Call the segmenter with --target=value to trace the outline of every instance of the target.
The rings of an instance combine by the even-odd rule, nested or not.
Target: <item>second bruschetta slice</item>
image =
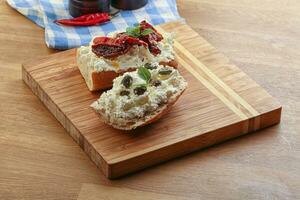
[[[159,119],[169,111],[171,107],[183,93],[187,86],[187,83],[177,70],[171,67],[162,66],[158,64],[148,64],[133,72],[128,72],[114,80],[113,88],[103,93],[100,98],[91,105],[102,117],[106,123],[117,129],[126,130],[131,130],[136,128],[153,122]]]

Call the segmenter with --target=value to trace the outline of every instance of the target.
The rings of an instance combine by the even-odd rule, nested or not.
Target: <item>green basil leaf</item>
[[[147,68],[143,67],[139,67],[138,69],[138,73],[139,77],[146,81],[147,84],[149,82],[151,78],[151,74],[149,70]]]
[[[137,38],[140,37],[140,26],[137,26],[133,27],[127,27],[126,30],[125,34],[129,36]]]
[[[127,33],[131,33],[132,32],[134,28],[132,27],[127,27],[126,30]]]
[[[136,37],[134,38],[139,37],[137,35],[131,32],[125,32],[125,34],[131,37]]]
[[[147,88],[147,84],[145,83],[143,84],[133,84],[133,87],[143,87]]]
[[[148,28],[143,31],[141,33],[142,36],[145,36],[152,33],[154,31],[152,29]]]

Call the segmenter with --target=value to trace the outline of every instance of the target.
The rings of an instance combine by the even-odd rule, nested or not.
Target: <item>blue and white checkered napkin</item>
[[[83,45],[87,45],[94,35],[105,35],[113,31],[124,31],[127,26],[131,26],[136,23],[145,19],[155,25],[175,20],[181,19],[177,11],[176,0],[149,0],[149,3],[144,7],[140,9],[132,11],[122,11],[118,16],[113,18],[110,23],[108,23],[101,25],[86,27],[74,27],[60,26],[54,23],[54,19],[71,18],[68,12],[68,0],[7,0],[8,4],[37,24],[45,29],[45,40],[48,47],[58,49],[67,49],[77,47]]]

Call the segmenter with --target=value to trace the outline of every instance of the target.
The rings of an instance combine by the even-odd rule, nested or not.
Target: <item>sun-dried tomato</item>
[[[96,55],[100,57],[101,56],[105,58],[114,58],[127,53],[133,45],[142,45],[146,47],[148,46],[147,43],[136,38],[133,38],[126,35],[117,35],[119,36],[115,38],[107,37],[98,37],[93,40],[92,50]]]
[[[144,36],[142,36],[139,38],[148,44],[149,51],[154,55],[157,55],[161,53],[161,50],[158,48],[157,43],[157,42],[161,42],[159,41],[163,40],[163,36],[159,33],[157,31],[152,25],[148,23],[145,20],[140,23],[141,32],[142,31],[143,31],[150,28],[151,29],[154,31]]]
[[[153,26],[145,21],[140,22],[140,31],[142,32],[146,30],[146,29],[150,29],[154,31],[146,35],[141,35],[138,37],[133,37],[129,36],[125,33],[120,33],[118,34],[114,37],[96,37],[93,41],[92,50],[97,56],[107,58],[114,58],[125,54],[129,51],[132,46],[137,45],[142,45],[149,49],[149,50],[153,55],[157,55],[161,53],[161,51],[157,45],[157,43],[163,40],[163,36],[159,33],[157,31]]]

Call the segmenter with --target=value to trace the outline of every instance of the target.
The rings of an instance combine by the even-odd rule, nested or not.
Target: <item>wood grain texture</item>
[[[152,192],[145,192],[138,190],[130,189],[122,187],[114,187],[101,185],[89,184],[83,184],[82,188],[81,189],[77,200],[110,200],[110,199],[115,200],[142,200],[140,199],[147,200],[155,200],[159,199],[168,200],[191,200],[195,199],[196,200],[196,198],[189,198],[180,196],[172,195],[160,194]]]
[[[41,59],[36,59],[23,65],[23,80],[33,91],[66,129],[74,139],[108,178],[115,178],[202,148],[278,123],[281,115],[281,105],[265,91],[235,66],[227,62],[227,59],[188,26],[179,22],[172,22],[158,27],[159,31],[176,32],[175,48],[176,59],[179,63],[178,69],[188,82],[188,88],[169,114],[154,124],[129,132],[116,130],[104,124],[97,114],[90,108],[90,104],[99,97],[99,93],[93,93],[89,92],[75,61],[75,49],[51,55]],[[199,50],[206,54],[199,53]]]
[[[21,76],[21,62],[53,53],[44,45],[44,31],[12,9],[2,0],[0,4],[0,115],[0,199],[11,200],[19,199],[76,200],[85,183],[116,187],[116,193],[122,193],[121,187],[143,192],[146,197],[151,193],[173,195],[199,199],[226,199],[230,200],[251,199],[300,199],[300,136],[299,132],[300,128],[300,67],[300,47],[299,43],[300,27],[300,1],[294,0],[277,1],[271,0],[222,0],[178,0],[178,9],[189,25],[269,92],[273,96],[280,101],[283,106],[282,120],[280,125],[221,144],[166,163],[118,180],[108,181],[67,133],[59,123],[24,83]]]

